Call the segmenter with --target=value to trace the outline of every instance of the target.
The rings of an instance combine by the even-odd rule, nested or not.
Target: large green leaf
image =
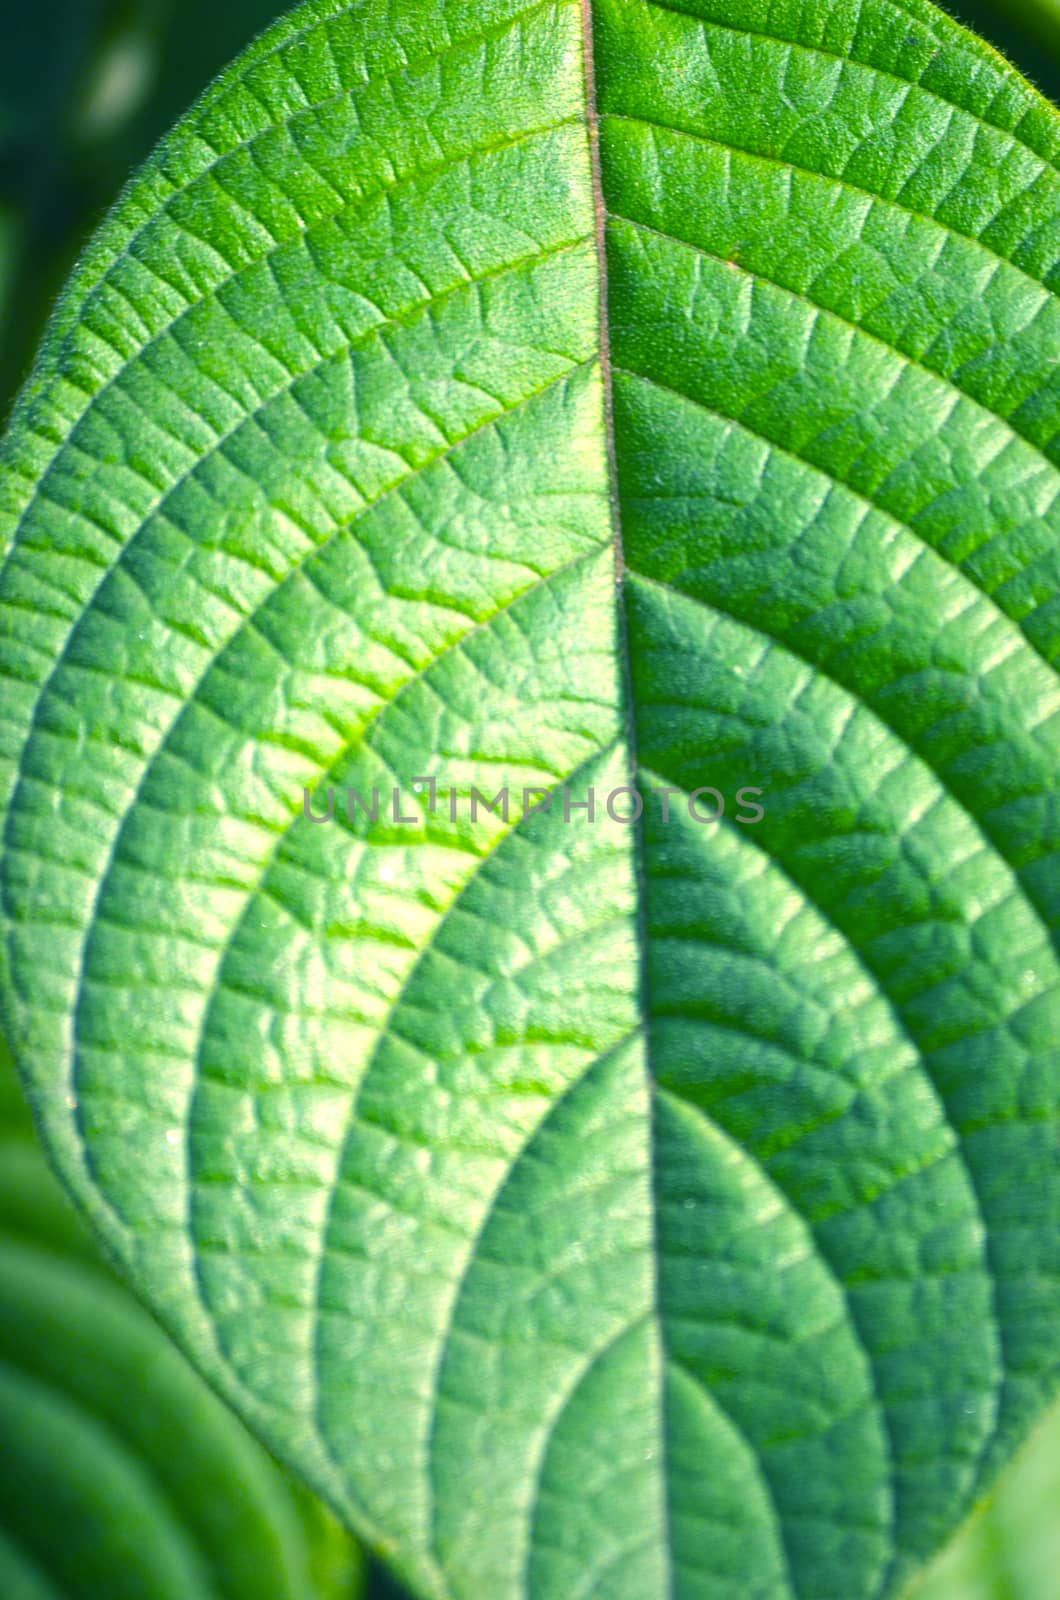
[[[155,1324],[107,1272],[43,1161],[0,1040],[0,1593],[9,1600],[260,1600],[264,1579],[270,1600],[351,1600],[360,1590],[355,1549],[321,1507],[288,1481],[188,1367]]]
[[[106,225],[66,296],[7,443],[3,575],[4,1007],[56,1161],[117,1260],[219,1388],[426,1596],[468,1600],[848,1600],[889,1595],[966,1513],[1055,1388],[1060,1341],[1057,754],[1060,119],[992,52],[918,0],[591,0],[313,1],[251,48],[161,149]],[[635,826],[611,820],[604,797],[636,783],[650,792]],[[508,819],[468,802],[509,786]],[[520,805],[528,786],[553,792],[552,809]],[[378,816],[344,798],[383,792]],[[762,819],[736,798],[761,788]]]

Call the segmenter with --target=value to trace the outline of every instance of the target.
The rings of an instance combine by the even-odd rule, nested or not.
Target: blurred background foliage
[[[211,1397],[106,1267],[45,1167],[0,1040],[0,1595],[3,1600],[169,1600],[199,1600],[180,1576],[182,1560],[201,1572],[209,1600],[404,1600],[385,1572],[363,1564],[355,1546],[311,1496],[291,1483]],[[0,418],[5,417],[31,362],[52,304],[84,244],[134,168],[225,63],[287,7],[276,0],[0,0]],[[911,1592],[908,1600],[1054,1600],[1060,1593],[1060,1414],[1058,1410],[1039,1429],[991,1499]],[[947,8],[997,46],[1044,92],[1060,104],[1060,0],[960,0]],[[137,1428],[100,1375],[100,1328],[122,1346],[129,1404],[141,1419]],[[85,1469],[85,1452],[117,1438],[123,1456],[112,1477]],[[61,1335],[63,1350],[50,1369],[40,1353]],[[65,1444],[49,1453],[39,1449],[42,1428]],[[81,1554],[72,1567],[58,1558],[76,1546]]]
[[[107,1265],[46,1164],[8,1054],[0,1040],[0,1597],[4,1600],[365,1600],[364,1561],[355,1542],[312,1494],[283,1471],[204,1384]]]

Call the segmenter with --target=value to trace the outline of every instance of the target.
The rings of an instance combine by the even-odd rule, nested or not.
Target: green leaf
[[[258,1600],[264,1572],[277,1600],[353,1600],[357,1553],[320,1505],[290,1483],[188,1367],[156,1325],[104,1268],[36,1147],[4,1047],[0,1041],[0,1590],[7,1600],[170,1600]]]
[[[101,232],[63,302],[6,446],[3,606],[3,1004],[54,1160],[131,1281],[233,1404],[425,1596],[463,1600],[857,1600],[892,1595],[967,1513],[1057,1387],[1060,1267],[1057,723],[1060,118],[993,53],[919,0],[483,2],[314,0],[250,48],[160,149]],[[613,821],[604,800],[640,785],[641,821]],[[509,787],[508,818],[470,802]],[[548,789],[554,803],[524,812],[522,789]]]

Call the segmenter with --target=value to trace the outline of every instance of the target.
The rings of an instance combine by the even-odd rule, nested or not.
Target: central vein
[[[599,278],[600,361],[603,390],[605,432],[616,576],[616,581],[621,587],[625,573],[617,474],[613,405],[613,381],[610,348],[607,246],[606,238],[607,214],[603,188],[594,50],[592,0],[580,0],[582,27],[588,133],[594,215],[594,235]],[[624,606],[620,603],[620,613],[624,615]],[[632,703],[630,699],[630,715],[632,720]]]
[[[628,576],[624,553],[614,417],[613,376],[610,347],[607,236],[607,211],[604,194],[600,140],[600,125],[595,64],[592,0],[580,0],[587,120],[599,293],[600,363],[614,567],[618,656],[630,785],[638,789],[639,762],[628,605]],[[632,863],[636,902],[637,972],[638,1009],[642,1018],[649,1174],[652,1193],[653,1247],[651,1266],[655,1323],[660,1452],[660,1516],[663,1551],[668,1547],[671,1513],[666,1481],[666,1351],[663,1331],[659,1269],[658,1209],[655,1198],[654,1081],[651,1068],[652,1052],[647,963],[648,942],[646,853],[643,814],[631,824]],[[675,1591],[673,1566],[665,1557],[665,1592],[672,1597]]]

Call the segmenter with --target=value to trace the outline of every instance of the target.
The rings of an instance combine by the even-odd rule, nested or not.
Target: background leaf
[[[9,486],[20,532],[7,567],[15,737],[7,840],[8,1002],[58,1160],[132,1274],[228,1392],[428,1593],[567,1589],[589,1570],[615,1593],[654,1593],[669,1549],[683,1580],[827,1595],[891,1591],[971,1502],[1053,1387],[1055,1143],[1050,775],[1052,477],[1056,121],[999,63],[926,9],[881,4],[862,31],[845,11],[716,17],[633,5],[596,7],[611,360],[597,364],[595,230],[574,9],[543,7],[452,38],[453,17],[304,14],[223,81],[129,195],[77,278],[12,437]],[[422,821],[416,844],[377,821],[315,833],[296,807],[301,784],[431,772],[483,787],[499,768],[525,782],[619,781],[636,752],[641,782],[733,784],[767,772],[771,796],[760,834],[646,826],[634,858],[623,832]],[[614,632],[608,496],[625,525],[624,632]],[[701,1460],[727,1463],[704,1503]]]
[[[6,1052],[0,1044],[0,1587],[6,1600],[122,1600],[259,1600],[263,1584],[276,1600],[353,1600],[362,1590],[354,1545],[316,1501],[283,1475],[186,1364],[164,1335],[113,1277],[43,1161]]]

